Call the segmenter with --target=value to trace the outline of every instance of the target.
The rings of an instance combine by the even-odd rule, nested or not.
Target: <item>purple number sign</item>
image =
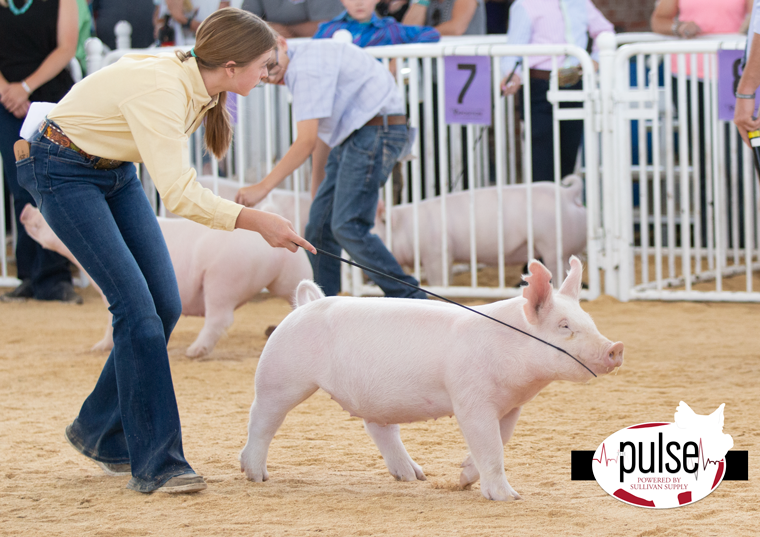
[[[444,58],[445,72],[445,99],[446,111],[445,118],[447,124],[472,124],[491,125],[491,112],[492,108],[491,89],[491,58],[486,56],[449,56]]]
[[[736,88],[742,73],[741,64],[744,53],[742,50],[722,50],[718,52],[718,112],[719,120],[733,121],[736,98],[735,97]],[[755,101],[755,110],[760,102],[760,96]]]

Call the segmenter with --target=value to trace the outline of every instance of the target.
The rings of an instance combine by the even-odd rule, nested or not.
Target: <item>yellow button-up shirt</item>
[[[217,98],[209,96],[194,57],[182,62],[172,53],[155,56],[135,54],[126,55],[117,62],[90,75],[75,85],[48,115],[76,145],[88,153],[99,157],[145,164],[160,196],[169,211],[215,229],[233,230],[242,206],[215,195],[196,181],[196,171],[190,166],[188,136],[199,127],[206,112],[217,103]]]

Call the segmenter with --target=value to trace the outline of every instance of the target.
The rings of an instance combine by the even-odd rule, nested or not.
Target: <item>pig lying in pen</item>
[[[574,359],[546,343],[457,306],[437,301],[387,298],[325,297],[314,283],[306,280],[297,287],[296,308],[279,326],[263,350],[255,375],[255,398],[250,411],[247,442],[240,455],[241,469],[250,480],[260,482],[268,479],[266,463],[270,442],[290,410],[321,388],[352,415],[363,418],[365,428],[378,447],[391,474],[401,481],[425,480],[422,468],[410,457],[401,442],[399,424],[455,415],[470,451],[463,464],[459,484],[465,487],[481,479],[481,493],[488,499],[507,501],[521,498],[508,482],[504,470],[503,447],[512,435],[522,407],[553,380],[587,381],[594,375],[604,375],[623,364],[623,342],[613,343],[600,334],[590,316],[579,307],[582,264],[573,256],[570,271],[559,292],[552,289],[550,272],[537,261],[532,261],[523,296],[473,308],[567,351]]]

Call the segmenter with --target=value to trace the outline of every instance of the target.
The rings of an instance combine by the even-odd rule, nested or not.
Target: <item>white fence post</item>
[[[616,188],[614,158],[614,103],[613,88],[616,42],[614,34],[605,31],[596,38],[600,50],[599,59],[599,73],[602,129],[601,136],[602,196],[601,202],[602,214],[601,226],[604,231],[603,245],[604,251],[601,264],[605,272],[605,294],[611,295],[621,299],[619,281],[619,268],[620,262],[617,250],[616,217],[616,211],[609,208],[616,207],[615,192]]]
[[[96,72],[102,67],[104,51],[104,44],[97,38],[93,37],[88,39],[85,43],[87,69],[87,73],[90,74]]]
[[[116,46],[117,50],[127,49],[131,49],[131,40],[132,28],[130,23],[124,20],[121,20],[115,25],[114,30],[116,41]]]

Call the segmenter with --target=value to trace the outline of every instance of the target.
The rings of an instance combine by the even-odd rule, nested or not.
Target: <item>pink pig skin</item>
[[[312,281],[301,282],[296,293],[297,307],[279,326],[262,351],[255,378],[255,399],[251,407],[247,442],[240,455],[241,469],[251,481],[267,481],[266,459],[270,442],[289,411],[321,387],[351,415],[363,418],[366,431],[377,445],[391,474],[399,481],[425,480],[422,468],[410,458],[401,441],[398,424],[455,415],[470,451],[462,466],[460,485],[466,487],[480,479],[482,494],[488,499],[507,501],[521,498],[506,480],[502,449],[513,433],[522,406],[553,380],[588,381],[593,375],[565,354],[498,323],[445,302],[386,298],[324,297]],[[582,263],[572,256],[571,271],[559,291],[552,291],[550,272],[537,261],[532,261],[523,296],[474,308],[566,350],[600,376],[623,364],[623,343],[613,343],[600,334],[590,316],[579,307]]]
[[[295,193],[291,190],[275,188],[254,208],[281,215],[296,226],[296,210]],[[298,192],[299,201],[298,205],[299,223],[299,234],[303,236],[308,219],[312,200],[309,192]],[[241,185],[238,181],[222,178],[217,178],[217,192],[220,197],[233,201]],[[214,190],[214,180],[212,176],[198,176],[198,182],[207,189]],[[177,217],[172,213],[167,211],[167,217]]]
[[[271,248],[259,234],[243,230],[227,231],[213,230],[189,220],[173,218],[158,218],[175,270],[184,314],[206,317],[204,326],[195,342],[187,349],[186,356],[199,357],[209,354],[225,331],[233,322],[234,310],[248,301],[266,287],[272,295],[286,298],[292,302],[295,289],[302,279],[312,277],[311,267],[304,251],[300,250],[294,254],[282,248]],[[73,262],[84,272],[80,265],[48,225],[37,209],[27,204],[20,218],[30,236],[46,248],[59,252]],[[112,331],[109,313],[109,322],[105,337],[93,347],[93,351],[104,351],[113,348]]]
[[[582,204],[583,182],[577,175],[564,177],[561,192],[563,263],[565,269],[569,268],[567,262],[570,256],[581,253],[586,247],[587,210]],[[526,184],[503,186],[504,258],[506,264],[523,264],[527,259],[527,201]],[[419,203],[420,261],[429,285],[443,285],[441,207],[440,196]],[[552,270],[557,269],[555,201],[555,185],[551,183],[534,183],[532,187],[535,257],[542,257],[546,266]],[[493,266],[498,264],[497,207],[497,187],[487,187],[475,190],[475,208],[477,262]],[[457,192],[446,196],[448,261],[449,271],[454,262],[470,262],[470,192]],[[392,207],[392,252],[401,265],[412,265],[414,261],[413,230],[413,206],[408,204]],[[374,230],[385,242],[385,224],[379,222]]]

